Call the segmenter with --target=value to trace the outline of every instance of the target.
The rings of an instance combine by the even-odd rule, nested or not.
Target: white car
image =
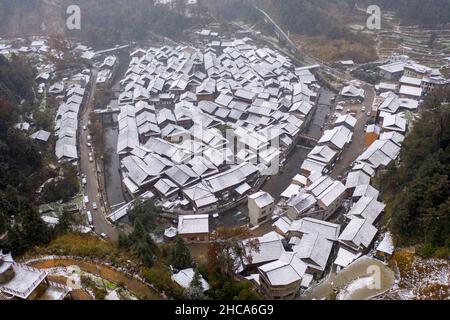
[[[82,184],[85,185],[87,184],[87,179],[86,178],[82,178]]]
[[[91,141],[92,139],[92,138],[89,134],[87,137],[87,141]]]
[[[84,203],[86,206],[89,202],[89,199],[87,195],[85,196],[84,197]]]
[[[87,125],[83,126],[83,130],[86,131],[87,130],[87,126],[85,126]]]
[[[89,157],[89,162],[92,162],[90,163],[94,162],[93,158],[91,157]]]
[[[363,112],[365,112],[365,110],[366,110],[364,106],[361,108],[362,113]]]
[[[93,202],[92,206],[94,210],[98,210],[96,209],[98,208],[96,202]]]
[[[108,238],[106,234],[105,233],[101,233],[100,235],[102,238],[107,239]]]
[[[87,147],[91,148],[92,146],[92,145],[89,141],[87,144]]]
[[[92,225],[93,223],[92,213],[89,211],[86,212],[89,225]]]

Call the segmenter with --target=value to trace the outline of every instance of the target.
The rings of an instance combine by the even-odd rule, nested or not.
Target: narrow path
[[[48,269],[58,267],[78,266],[83,271],[97,276],[113,283],[123,285],[125,288],[136,296],[142,299],[153,300],[157,300],[161,299],[159,293],[148,285],[139,280],[130,277],[105,265],[99,265],[85,261],[73,259],[53,259],[51,260],[43,260],[32,262],[31,261],[30,266],[40,269]]]
[[[89,202],[86,206],[86,210],[89,210],[92,214],[94,227],[97,234],[105,233],[111,240],[118,240],[118,231],[107,221],[106,212],[100,191],[96,165],[95,162],[90,162],[90,153],[93,159],[95,157],[92,147],[87,147],[88,141],[89,130],[83,130],[82,128],[80,135],[79,143],[80,157],[80,166],[81,174],[85,174],[87,183],[84,187],[84,195],[88,195]],[[81,128],[88,125],[91,112],[93,111],[93,107],[96,89],[97,70],[94,70],[91,78],[92,84],[91,83],[89,94],[83,109],[81,119]],[[98,209],[96,210],[93,209],[93,202],[96,202]]]

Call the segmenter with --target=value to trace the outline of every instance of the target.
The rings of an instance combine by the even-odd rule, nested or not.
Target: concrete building
[[[274,199],[269,193],[262,191],[253,194],[248,197],[248,206],[250,221],[251,226],[256,226],[267,222],[271,220],[272,215],[274,208]]]

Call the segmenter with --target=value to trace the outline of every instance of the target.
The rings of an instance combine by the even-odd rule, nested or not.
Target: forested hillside
[[[20,58],[13,56],[10,62],[0,55],[0,237],[9,229],[7,240],[0,243],[0,247],[20,254],[30,247],[47,241],[50,237],[50,232],[42,220],[38,217],[34,200],[35,185],[39,180],[39,172],[42,167],[42,160],[37,145],[22,132],[13,127],[18,118],[19,103],[32,103],[33,98],[34,72],[26,62]]]
[[[420,251],[426,255],[435,254],[442,257],[448,257],[450,253],[450,148],[450,104],[441,104],[442,101],[450,101],[450,90],[437,93],[426,100],[422,117],[414,126],[413,130],[407,137],[402,149],[400,166],[392,165],[384,176],[379,180],[387,206],[387,216],[390,220],[390,226],[400,245],[420,245]]]
[[[313,36],[316,35],[325,35],[332,39],[349,37],[350,33],[346,25],[350,20],[355,9],[352,1],[346,0],[335,1],[325,0],[284,0],[280,1],[272,0],[261,0],[261,5],[269,10],[285,28],[292,33],[305,34]],[[348,19],[343,20],[346,14]]]
[[[153,0],[98,0],[94,1],[88,0],[54,0],[50,1],[36,0],[19,0],[15,1],[5,0],[0,0],[0,35],[18,36],[31,35],[47,35],[60,33],[78,37],[94,46],[101,47],[145,39],[151,32],[174,38],[180,38],[184,30],[194,23],[198,23],[199,19],[191,19],[178,14],[177,10],[170,10],[166,7],[160,6],[155,6]],[[66,10],[68,6],[74,4],[79,5],[81,10],[81,31],[70,31],[65,28]]]
[[[426,25],[432,25],[446,23],[450,22],[450,1],[446,0],[433,0],[429,1],[417,0],[379,0],[374,1],[381,6],[382,10],[386,9],[395,11],[404,24],[408,24],[415,25],[419,24]]]

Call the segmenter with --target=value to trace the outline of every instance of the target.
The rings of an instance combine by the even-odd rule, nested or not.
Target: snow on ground
[[[387,293],[384,298],[390,299],[419,300],[428,300],[433,299],[437,300],[446,299],[450,299],[450,260],[436,259],[423,259],[415,255],[413,252],[404,251],[397,253],[394,257],[398,267],[400,278],[398,285]]]
[[[373,284],[374,280],[372,277],[364,277],[362,278],[356,279],[356,280],[352,282],[345,288],[340,291],[336,298],[338,300],[348,300],[352,299],[353,295],[357,295],[358,292],[364,290]]]
[[[117,292],[117,290],[112,290],[114,291],[110,291],[105,298],[105,300],[121,300]]]

